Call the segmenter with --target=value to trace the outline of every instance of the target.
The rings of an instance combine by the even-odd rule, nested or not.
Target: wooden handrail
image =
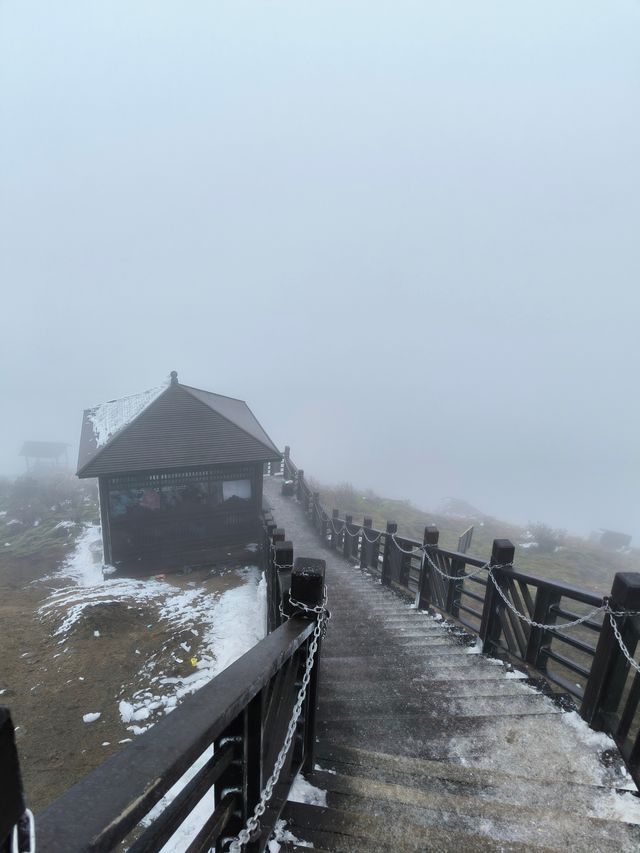
[[[287,621],[196,693],[184,700],[178,708],[63,794],[38,816],[38,845],[48,853],[86,853],[110,850],[131,831],[161,798],[243,711],[312,634],[314,623],[298,617]]]

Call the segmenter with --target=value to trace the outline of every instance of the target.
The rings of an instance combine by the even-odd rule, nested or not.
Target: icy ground
[[[117,578],[103,580],[100,552],[100,531],[98,526],[89,526],[79,539],[75,551],[59,573],[76,583],[52,594],[41,608],[41,616],[53,616],[55,620],[54,634],[63,648],[73,628],[93,606],[114,603],[125,604],[131,608],[142,603],[157,608],[157,618],[166,623],[176,633],[190,636],[189,642],[180,643],[180,657],[174,656],[174,661],[181,664],[190,660],[191,670],[188,675],[170,676],[163,672],[163,658],[159,654],[142,661],[135,681],[140,687],[129,696],[123,696],[119,701],[120,718],[134,734],[141,734],[159,717],[173,710],[183,697],[196,691],[243,654],[265,635],[265,589],[260,570],[254,566],[247,566],[239,573],[243,584],[218,595],[196,584],[185,590],[165,580]]]
[[[93,607],[115,603],[133,609],[144,605],[180,639],[189,637],[178,646],[180,657],[172,652],[174,662],[188,667],[186,675],[168,675],[164,668],[173,661],[159,651],[145,658],[141,655],[138,671],[131,680],[136,689],[123,685],[121,696],[114,698],[122,722],[134,736],[149,729],[156,720],[173,711],[183,697],[196,691],[247,651],[264,636],[266,625],[266,590],[261,571],[254,565],[237,570],[239,585],[218,594],[193,581],[186,588],[178,586],[160,576],[156,579],[103,578],[100,530],[99,526],[89,526],[78,540],[75,550],[55,578],[69,583],[51,594],[40,609],[40,617],[51,623],[53,636],[58,637],[62,655],[73,633]],[[211,797],[209,793],[164,848],[165,853],[180,853],[211,813]],[[212,754],[210,748],[157,805],[144,822],[148,824],[159,811],[166,806]],[[100,718],[101,709],[92,707],[82,717],[87,724]]]

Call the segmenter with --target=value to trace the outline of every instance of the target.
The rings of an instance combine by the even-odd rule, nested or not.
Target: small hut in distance
[[[67,451],[69,444],[62,442],[40,441],[25,441],[20,451],[19,455],[25,457],[27,471],[42,472],[48,472],[68,467],[68,458]]]
[[[174,370],[168,383],[154,389],[100,405],[84,411],[77,474],[79,478],[99,478],[100,509],[105,562],[126,573],[142,573],[215,563],[221,552],[257,539],[261,522],[264,463],[280,461],[281,455],[245,402],[181,384]]]

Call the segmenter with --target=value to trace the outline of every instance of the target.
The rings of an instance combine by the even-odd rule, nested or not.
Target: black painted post
[[[299,501],[302,500],[303,493],[304,469],[298,469],[297,474],[296,496]]]
[[[291,577],[291,597],[303,603],[309,607],[314,607],[322,604],[324,600],[326,564],[324,560],[300,557],[295,559],[295,564]],[[320,663],[321,645],[320,638],[308,687],[305,712],[305,724],[303,737],[304,749],[303,773],[310,773],[314,767],[314,760],[318,695],[318,679]],[[316,619],[315,614],[303,613],[303,618]],[[304,661],[302,665],[304,670]]]
[[[312,520],[313,526],[316,531],[320,531],[320,501],[319,492],[315,491],[312,494]]]
[[[431,583],[430,581],[432,568],[425,556],[422,564],[418,590],[416,597],[416,605],[419,610],[427,610],[430,604],[431,596]],[[423,542],[431,559],[435,562],[435,550],[437,549],[439,540],[439,531],[437,527],[433,525],[429,525],[424,528]]]
[[[500,612],[505,606],[501,598],[497,592],[490,577],[488,576],[480,630],[480,636],[482,643],[482,652],[487,653],[493,651],[498,642],[501,630],[500,617]],[[494,567],[512,564],[515,551],[513,544],[507,539],[494,539],[493,544],[490,566]],[[498,568],[493,568],[493,574],[500,587],[506,594],[507,590],[506,582],[502,575],[502,570]]]
[[[240,712],[229,724],[221,735],[215,739],[213,746],[214,754],[218,754],[225,748],[229,748],[230,741],[235,741],[234,747],[234,757],[230,764],[214,784],[214,804],[219,804],[227,796],[227,792],[235,790],[239,792],[235,801],[234,808],[224,833],[230,837],[237,835],[244,825],[248,815],[247,803],[245,798],[248,792],[247,779],[248,772],[256,773],[255,763],[250,767],[245,763],[249,747],[247,743],[247,716],[245,712]],[[216,853],[221,853],[226,845],[221,836],[216,842],[214,849]]]
[[[392,549],[398,550],[393,542],[392,537],[397,531],[397,523],[393,522],[387,522],[386,528],[381,575],[382,585],[391,586],[392,558]]]
[[[372,550],[375,546],[368,540],[373,540],[375,537],[371,529],[372,527],[372,519],[369,517],[365,517],[363,521],[363,530],[361,542],[360,557],[360,568],[365,569],[371,565],[372,559]]]
[[[339,516],[339,510],[334,508],[332,511],[332,515],[330,531],[330,537],[331,547],[333,550],[337,550],[339,543],[339,529],[337,524]]]
[[[545,651],[551,644],[552,637],[547,630],[531,626],[525,656],[525,660],[541,672],[546,672],[548,661]],[[560,603],[561,592],[554,591],[546,587],[541,586],[537,589],[532,620],[540,624],[552,624],[556,622],[556,615],[551,612],[551,607]]]
[[[275,541],[273,550],[274,556],[274,574],[275,580],[272,597],[268,602],[268,609],[269,631],[275,630],[282,622],[282,618],[280,614],[280,604],[288,594],[293,561],[293,545],[291,541]]]
[[[291,573],[293,562],[293,545],[291,541],[284,540],[274,543],[274,562],[279,572],[285,571]]]
[[[283,474],[285,479],[290,479],[290,475],[291,471],[290,466],[290,447],[286,445],[284,449],[283,464]]]
[[[9,840],[14,828],[22,818],[26,810],[18,756],[15,741],[14,728],[9,710],[5,707],[0,707],[0,802],[3,806],[0,810],[0,850],[11,850]]]
[[[403,547],[403,552],[399,551],[398,552],[399,565],[398,578],[399,585],[408,589],[410,580],[411,564],[412,557],[410,554],[404,553],[404,551],[414,550],[413,545],[405,540],[400,539],[398,543]]]
[[[605,715],[609,712],[615,713],[625,686],[629,665],[615,637],[608,614],[605,614],[595,654],[580,710],[580,714],[593,729],[605,729]],[[614,578],[610,599],[610,605],[614,611],[640,611],[640,573],[617,573]],[[638,638],[637,633],[633,631],[630,617],[616,617],[616,623],[629,652],[633,655]]]
[[[265,698],[262,690],[249,703],[244,710],[243,717],[244,730],[243,739],[243,811],[242,820],[246,823],[247,819],[253,814],[255,807],[259,801],[263,786],[266,781],[263,760],[264,753],[263,738],[263,727]],[[259,847],[253,842],[245,846],[246,853],[258,853]]]
[[[345,515],[344,539],[343,542],[343,555],[346,559],[350,559],[352,553],[354,538],[350,535],[351,529],[353,526],[353,515]]]
[[[264,531],[264,541],[263,545],[264,553],[264,560],[266,587],[266,630],[267,634],[272,632],[279,624],[278,604],[279,600],[279,587],[278,583],[277,570],[275,566],[273,534],[275,531],[275,527],[270,534],[265,522]]]
[[[459,605],[463,587],[466,564],[463,559],[458,559],[452,558],[449,573],[455,576],[461,580],[448,580],[447,586],[446,611],[456,618],[459,613]]]
[[[329,520],[327,514],[322,508],[320,511],[320,535],[323,547],[327,547],[328,542],[329,528]]]
[[[276,542],[281,542],[285,541],[285,532],[284,528],[276,527],[272,535],[272,541],[275,545]]]

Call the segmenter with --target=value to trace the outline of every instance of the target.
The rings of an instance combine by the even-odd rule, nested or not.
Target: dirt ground
[[[53,635],[52,621],[37,612],[53,591],[70,583],[51,576],[69,548],[62,542],[57,559],[13,556],[0,553],[0,703],[9,707],[13,718],[28,805],[36,813],[133,737],[118,713],[118,699],[134,692],[141,662],[158,656],[165,675],[184,675],[192,663],[176,655],[185,639],[182,633],[158,618],[158,604],[135,602],[132,607],[117,601],[92,606],[71,630],[65,643]],[[238,575],[228,568],[220,574],[203,569],[184,575],[167,575],[166,581],[179,587],[201,586],[216,595],[240,583]],[[83,722],[84,713],[100,710],[100,719],[90,724]]]

